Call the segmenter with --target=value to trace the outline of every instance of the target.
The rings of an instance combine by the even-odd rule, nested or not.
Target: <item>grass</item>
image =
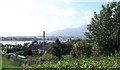
[[[0,70],[1,70],[2,66],[2,56],[0,54]]]
[[[2,68],[13,68],[17,67],[14,63],[5,56],[2,56]]]

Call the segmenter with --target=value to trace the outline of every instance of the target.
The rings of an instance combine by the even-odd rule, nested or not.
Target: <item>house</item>
[[[33,42],[31,43],[30,43],[26,46],[29,48],[33,51],[34,50],[38,50],[39,51],[39,55],[40,54],[46,53],[48,47],[46,42],[46,44],[45,45],[43,49],[43,43],[39,43]]]
[[[4,47],[7,48],[11,49],[16,45],[6,44],[5,44]]]
[[[32,50],[35,50],[42,49],[43,45],[41,44],[30,43],[26,46]]]

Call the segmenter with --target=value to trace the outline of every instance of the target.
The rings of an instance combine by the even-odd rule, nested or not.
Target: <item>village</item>
[[[1,48],[1,50],[0,50],[2,54],[3,57],[6,57],[14,63],[16,64],[14,65],[25,67],[25,66],[29,66],[33,64],[37,64],[35,63],[39,64],[39,60],[34,60],[41,57],[44,55],[49,53],[50,50],[51,52],[51,48],[55,45],[51,46],[51,44],[54,44],[58,42],[59,43],[66,43],[72,41],[72,39],[71,38],[66,41],[62,42],[59,41],[59,39],[56,39],[56,41],[49,42],[45,42],[45,33],[43,30],[43,41],[41,42],[39,42],[36,40],[30,43],[24,43],[23,45],[19,44],[14,45],[10,44],[7,44],[3,45],[2,43],[0,44]],[[44,63],[45,60],[44,59],[40,59],[40,63]],[[66,51],[70,51],[72,49],[72,45],[71,47],[66,50]],[[32,58],[33,62],[32,60],[33,63],[32,64],[30,59]],[[46,57],[45,59],[47,59]]]

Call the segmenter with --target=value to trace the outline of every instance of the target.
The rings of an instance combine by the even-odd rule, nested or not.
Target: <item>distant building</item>
[[[5,44],[4,47],[7,48],[11,49],[16,45],[6,44]]]
[[[45,51],[43,50],[47,51],[48,47],[45,43],[44,50],[43,49],[43,43],[37,43],[31,42],[33,43],[30,43],[26,46],[32,50],[38,50],[40,55],[42,53]]]

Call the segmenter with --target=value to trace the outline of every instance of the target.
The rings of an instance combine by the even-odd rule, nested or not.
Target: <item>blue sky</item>
[[[111,0],[101,0],[96,2],[95,0],[90,1],[92,2],[85,0],[1,0],[0,3],[0,36],[37,36],[42,35],[42,31],[46,31],[46,33],[49,33],[57,30],[61,30],[67,28],[74,28],[79,27],[82,25],[86,24],[90,24],[91,18],[92,17],[94,12],[98,12],[98,14],[101,8],[101,5],[105,5]]]

